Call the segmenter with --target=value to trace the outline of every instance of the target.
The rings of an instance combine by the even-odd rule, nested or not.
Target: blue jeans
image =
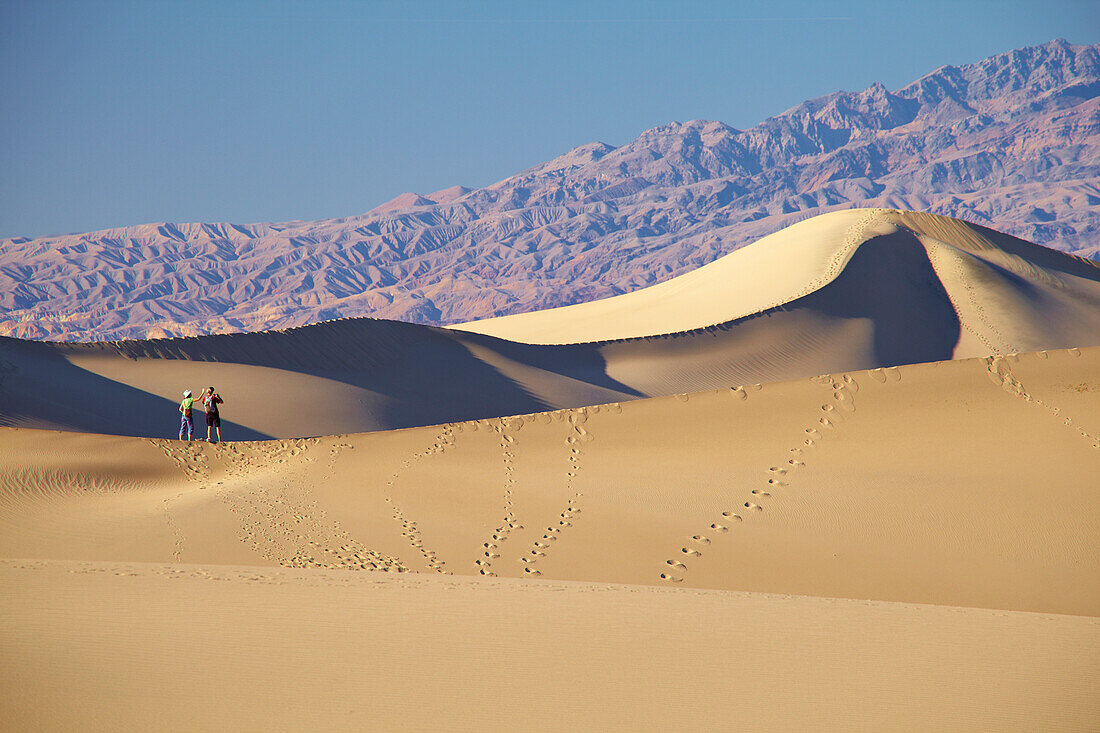
[[[191,440],[193,433],[193,420],[192,416],[181,415],[181,422],[179,439],[183,441],[185,432],[187,436],[187,440]]]

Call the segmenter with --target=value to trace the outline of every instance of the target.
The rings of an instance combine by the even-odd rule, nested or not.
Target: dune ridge
[[[1071,291],[1082,300],[1062,319],[1072,330],[1063,336],[1071,340],[1061,346],[1089,345],[1099,324],[1097,313],[1100,302],[1100,264],[1054,251],[963,221],[935,215],[888,209],[854,209],[818,216],[792,226],[678,278],[633,293],[575,305],[460,324],[452,327],[532,343],[567,343],[571,340],[606,341],[674,333],[716,326],[783,306],[787,306],[835,281],[860,246],[901,233],[914,237],[933,261],[937,279],[951,290],[952,303],[971,331],[982,317],[970,304],[990,297],[990,292],[973,293],[973,284],[998,279],[996,271],[1029,280],[1029,286],[1048,290]],[[991,352],[1024,350],[1001,337],[983,344]],[[960,350],[957,359],[980,355],[971,348]],[[970,271],[960,272],[960,263],[950,258],[966,257]],[[1029,344],[1037,335],[1022,335]],[[998,281],[1001,291],[1012,286]]]
[[[630,294],[574,306],[442,328],[366,319],[341,320],[278,332],[84,344],[40,343],[0,337],[0,425],[63,429],[152,437],[175,434],[175,405],[182,390],[216,386],[225,398],[226,436],[235,439],[285,438],[400,428],[676,394],[748,383],[765,383],[832,372],[1028,351],[1096,345],[1100,340],[1100,265],[954,220],[922,213],[876,210],[835,212],[791,227],[680,278]]]

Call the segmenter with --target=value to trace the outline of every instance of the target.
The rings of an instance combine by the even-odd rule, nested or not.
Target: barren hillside
[[[999,55],[973,65],[945,66],[894,92],[878,84],[860,92],[840,92],[805,102],[744,132],[712,120],[675,123],[649,130],[624,146],[590,143],[483,189],[469,190],[458,186],[428,195],[404,194],[362,215],[333,220],[242,225],[160,223],[66,236],[0,240],[0,334],[38,339],[99,340],[262,330],[303,325],[331,318],[365,316],[439,325],[560,306],[630,292],[683,274],[802,219],[839,208],[881,206],[950,215],[1063,251],[1094,258],[1100,251],[1100,49],[1056,41]]]

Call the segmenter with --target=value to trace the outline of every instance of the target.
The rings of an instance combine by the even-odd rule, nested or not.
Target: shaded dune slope
[[[1027,351],[1035,340],[1054,337],[1069,346],[1093,337],[1100,322],[1100,264],[1055,251],[963,221],[935,215],[889,209],[857,209],[822,215],[800,222],[681,277],[642,290],[593,302],[461,324],[457,328],[535,344],[617,340],[708,328],[790,304],[847,274],[853,256],[898,234],[919,243],[968,331],[981,332],[979,338],[990,351]],[[917,276],[906,269],[911,262],[882,260],[879,269],[861,274],[870,278]],[[982,312],[982,304],[990,298],[1010,306],[992,313]],[[979,356],[965,340],[955,358]]]
[[[280,438],[408,427],[588,405],[860,369],[1023,351],[1093,345],[1100,342],[1100,266],[948,218],[890,210],[844,211],[810,219],[675,280],[617,298],[446,329],[367,319],[341,320],[278,332],[87,344],[40,343],[0,338],[0,424],[153,437],[171,435],[176,429],[175,405],[182,389],[215,385],[225,398],[225,435],[232,439]]]

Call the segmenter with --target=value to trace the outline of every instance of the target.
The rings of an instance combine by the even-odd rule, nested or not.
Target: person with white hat
[[[193,401],[191,390],[188,389],[183,392],[184,398],[180,404],[179,411],[182,415],[179,438],[182,441],[186,432],[188,442],[192,441],[193,429],[192,409]]]

